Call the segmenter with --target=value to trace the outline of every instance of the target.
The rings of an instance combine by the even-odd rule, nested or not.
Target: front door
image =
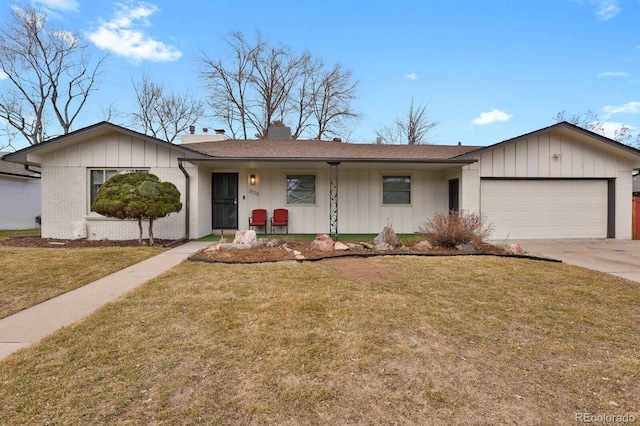
[[[238,173],[212,173],[212,229],[238,229]]]

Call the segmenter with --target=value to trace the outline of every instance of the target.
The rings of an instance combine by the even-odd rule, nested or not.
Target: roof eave
[[[499,142],[461,155],[455,158],[462,159],[467,159],[492,150],[498,147],[514,143],[520,140],[529,138],[556,130],[569,130],[576,133],[593,138],[607,145],[637,157],[640,156],[640,150],[616,141],[578,126],[567,122],[561,122],[523,135],[522,135]]]
[[[391,158],[375,159],[351,158],[329,158],[325,157],[311,158],[275,157],[264,158],[266,157],[221,157],[195,158],[185,157],[179,159],[183,161],[196,162],[206,161],[204,162],[315,162],[338,163],[421,163],[463,165],[471,164],[477,162],[477,159],[395,159]]]
[[[26,147],[15,152],[4,155],[2,159],[6,161],[16,163],[34,166],[40,166],[38,162],[32,161],[28,158],[29,154],[34,154],[43,150],[50,151],[55,147],[66,142],[71,144],[75,141],[80,141],[85,140],[84,136],[105,134],[111,132],[118,132],[176,150],[188,155],[203,159],[209,156],[186,147],[165,141],[143,134],[109,122],[104,121],[43,142],[39,144]]]

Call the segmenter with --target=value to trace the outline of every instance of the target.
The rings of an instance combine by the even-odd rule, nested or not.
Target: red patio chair
[[[253,227],[264,227],[264,233],[267,233],[267,209],[256,209],[252,211],[251,217],[249,219],[249,230]]]
[[[288,234],[288,209],[275,209],[273,215],[271,218],[271,233],[273,234],[274,230],[274,226],[277,227],[286,227],[286,234]]]

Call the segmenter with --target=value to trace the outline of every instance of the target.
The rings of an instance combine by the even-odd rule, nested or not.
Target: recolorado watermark
[[[575,421],[578,423],[603,424],[611,423],[612,424],[626,424],[635,423],[636,419],[635,415],[630,413],[622,414],[595,414],[585,412],[581,413],[575,413]]]

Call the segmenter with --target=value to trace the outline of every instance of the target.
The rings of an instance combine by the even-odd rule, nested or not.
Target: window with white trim
[[[136,169],[90,169],[90,200],[89,207],[90,211],[94,211],[91,208],[97,196],[98,191],[101,185],[106,182],[110,178],[119,174],[124,174],[137,172],[144,173],[148,173],[148,170]]]
[[[316,204],[316,175],[288,174],[287,177],[287,204]]]
[[[383,205],[411,205],[411,176],[401,176],[397,175],[395,176],[382,176],[383,196]]]

